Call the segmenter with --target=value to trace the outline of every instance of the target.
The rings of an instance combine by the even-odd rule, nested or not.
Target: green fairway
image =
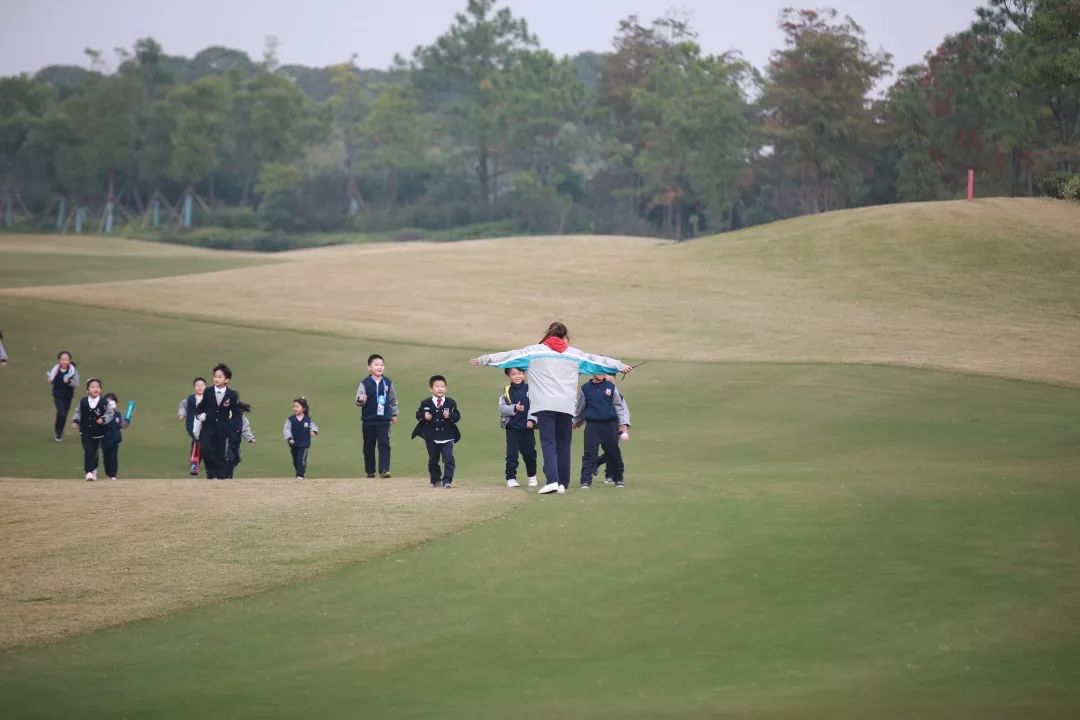
[[[0,654],[0,706],[19,717],[560,717],[1073,717],[1080,706],[1080,649],[1075,618],[1080,610],[1080,485],[1080,391],[1048,385],[893,368],[797,364],[695,364],[654,362],[621,384],[635,416],[626,491],[606,487],[529,500],[498,521],[293,586],[50,645]],[[131,477],[182,477],[185,442],[173,412],[191,377],[219,359],[231,362],[261,443],[246,449],[239,475],[287,475],[288,456],[277,435],[293,394],[306,393],[324,432],[312,454],[313,478],[359,474],[359,430],[351,398],[367,352],[383,351],[409,416],[433,371],[445,371],[465,416],[459,462],[461,483],[501,485],[501,440],[494,408],[502,374],[463,367],[469,352],[239,328],[7,298],[5,328],[14,362],[1,372],[9,411],[0,415],[5,474],[78,478],[80,454],[74,438],[57,447],[49,437],[51,406],[42,374],[62,337],[82,368],[140,406],[121,451],[122,474]],[[408,421],[395,433],[395,472],[423,476],[423,446],[407,442]],[[71,492],[86,492],[88,484],[73,480]]]

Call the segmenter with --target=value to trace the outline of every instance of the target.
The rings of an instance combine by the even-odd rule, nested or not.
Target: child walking
[[[432,395],[421,402],[416,414],[418,422],[410,437],[423,437],[426,443],[429,460],[428,465],[431,487],[452,488],[456,467],[454,452],[454,444],[460,441],[461,435],[457,423],[461,420],[456,401],[446,395],[447,385],[445,377],[441,375],[433,375],[429,380],[429,385]],[[443,465],[440,470],[440,459]]]
[[[201,424],[197,419],[195,409],[202,400],[207,386],[206,380],[202,377],[196,377],[193,382],[193,393],[182,400],[178,408],[178,418],[185,423],[187,432],[191,441],[189,455],[189,473],[193,476],[197,476],[199,472],[199,467],[201,460],[201,454],[198,429]]]
[[[203,398],[195,407],[196,417],[201,423],[199,435],[202,456],[206,471],[207,479],[227,479],[232,477],[234,462],[233,445],[241,427],[244,408],[249,407],[241,405],[238,393],[227,386],[232,376],[231,368],[221,362],[213,370],[213,389],[205,393]]]
[[[118,475],[118,458],[119,446],[122,441],[122,430],[130,426],[130,421],[117,409],[119,400],[115,394],[110,392],[104,396],[107,406],[107,411],[112,414],[111,419],[105,424],[105,432],[102,442],[102,451],[105,472],[110,480],[116,480]]]
[[[101,381],[97,378],[90,378],[86,383],[87,396],[82,398],[73,416],[72,427],[80,431],[84,455],[84,469],[86,481],[97,481],[98,454],[106,432],[106,426],[112,419],[114,410],[110,410],[108,404],[101,396]]]
[[[58,353],[57,362],[47,373],[47,382],[51,387],[55,410],[54,434],[55,442],[60,443],[63,439],[63,434],[74,395],[75,389],[79,384],[79,376],[76,366],[72,360],[71,353],[65,350]]]
[[[391,444],[391,426],[397,422],[398,402],[396,391],[390,378],[385,376],[385,361],[380,354],[371,354],[368,359],[369,376],[363,379],[358,387],[355,402],[362,410],[363,455],[367,478],[374,478],[376,470],[376,447],[378,447],[378,470],[381,478],[390,478]]]
[[[304,480],[306,475],[307,459],[312,437],[318,435],[319,428],[309,415],[309,403],[302,395],[293,401],[293,413],[285,421],[283,429],[284,437],[289,446],[296,475],[296,480]]]
[[[506,368],[504,372],[510,381],[499,398],[500,424],[505,431],[506,442],[505,467],[507,488],[516,488],[520,486],[516,478],[519,453],[524,461],[529,487],[537,487],[537,456],[535,444],[535,417],[531,415],[526,374],[518,368]]]
[[[630,424],[629,412],[615,384],[609,380],[607,374],[595,374],[590,381],[581,387],[577,402],[574,423],[576,429],[586,424],[580,481],[582,489],[590,488],[593,476],[596,471],[598,448],[602,446],[606,457],[607,466],[611,473],[612,480],[617,488],[624,487],[624,470],[619,442],[620,435],[626,432]]]
[[[597,468],[593,473],[593,477],[597,476],[600,466],[605,467],[605,476],[604,483],[608,485],[615,485],[611,468],[607,466],[607,454],[601,453],[596,461]],[[621,442],[625,442],[629,440],[629,425],[620,434],[619,438]],[[622,402],[628,414],[630,412],[628,402],[626,396],[622,394]],[[609,381],[614,382],[616,377],[610,374],[605,377]],[[625,458],[622,458],[624,466],[623,474],[625,479]]]

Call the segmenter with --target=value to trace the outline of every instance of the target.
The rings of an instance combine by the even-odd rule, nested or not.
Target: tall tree
[[[453,25],[430,46],[418,47],[414,52],[413,65],[417,87],[426,94],[431,104],[439,104],[448,117],[450,135],[458,143],[466,148],[473,159],[482,208],[489,210],[494,195],[494,181],[502,172],[497,163],[502,139],[499,132],[497,109],[496,76],[511,69],[519,50],[535,46],[538,42],[528,31],[526,21],[514,17],[509,8],[496,8],[496,0],[469,0],[466,11],[456,14]]]
[[[876,81],[890,70],[890,56],[883,52],[871,53],[868,49],[862,28],[849,17],[840,18],[836,10],[788,10],[782,11],[779,25],[785,35],[785,48],[774,52],[767,69],[761,102],[766,114],[766,135],[772,142],[777,163],[783,170],[784,187],[790,185],[795,193],[780,198],[781,212],[814,212],[846,206],[850,201],[846,179],[858,172],[874,120],[868,97]]]
[[[0,184],[0,210],[3,214],[3,224],[10,224],[18,191],[16,170],[18,157],[34,128],[40,121],[46,110],[47,94],[42,84],[24,75],[0,79]]]
[[[359,130],[370,146],[374,166],[387,174],[387,196],[391,212],[395,210],[398,202],[399,179],[402,174],[419,170],[424,165],[425,121],[420,112],[419,104],[411,89],[399,86],[391,86],[381,90]]]

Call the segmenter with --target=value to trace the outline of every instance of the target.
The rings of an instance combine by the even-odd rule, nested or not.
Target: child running
[[[460,441],[461,435],[457,423],[461,420],[456,401],[446,395],[447,385],[445,377],[441,375],[433,375],[429,380],[429,385],[432,395],[421,402],[416,414],[418,422],[410,437],[423,437],[426,443],[429,460],[428,465],[431,487],[436,488],[441,487],[447,489],[452,487],[456,466],[454,454],[454,444]],[[440,458],[443,463],[440,471]]]
[[[80,431],[84,455],[84,464],[85,480],[91,482],[97,480],[98,454],[106,432],[106,426],[112,420],[113,412],[101,396],[101,381],[97,378],[91,378],[86,383],[87,396],[82,398],[73,416],[72,427]]]
[[[220,362],[213,370],[213,389],[207,392],[195,408],[196,418],[202,423],[199,435],[202,457],[205,464],[207,479],[230,479],[233,475],[235,459],[233,446],[242,426],[242,415],[247,406],[242,406],[237,392],[228,386],[232,376],[231,368]]]
[[[75,390],[79,383],[79,375],[75,364],[72,360],[71,353],[65,350],[57,354],[57,362],[47,373],[47,381],[51,387],[55,410],[54,437],[57,443],[62,442],[64,429],[73,399]]]
[[[283,429],[284,438],[289,445],[297,481],[305,480],[308,454],[311,444],[312,437],[318,435],[319,428],[309,415],[309,404],[305,397],[301,396],[293,400],[293,412],[285,421]]]
[[[110,392],[103,397],[107,405],[107,411],[112,414],[111,419],[105,424],[105,432],[102,442],[102,451],[105,472],[110,480],[116,480],[118,475],[118,459],[119,445],[122,441],[122,430],[130,426],[130,422],[117,408],[119,402],[116,394]]]
[[[605,467],[605,476],[604,483],[608,485],[615,485],[611,469],[607,464],[607,455],[601,452],[596,462],[597,468],[593,473],[593,477],[597,476],[600,466]],[[621,442],[627,442],[630,438],[629,432],[630,428],[629,423],[624,428],[620,428],[621,432],[619,438]],[[622,402],[627,414],[631,413],[630,412],[626,395],[622,394]],[[614,383],[615,379],[615,375],[606,375],[607,380]],[[623,473],[625,479],[625,458],[622,458],[624,468]]]
[[[518,368],[506,368],[504,372],[510,381],[499,398],[500,424],[505,431],[506,445],[505,462],[506,483],[508,488],[516,488],[520,486],[516,478],[519,463],[518,454],[524,461],[529,487],[537,487],[537,455],[535,445],[535,417],[531,415],[526,374]]]
[[[195,409],[202,400],[207,386],[206,380],[202,377],[196,377],[193,382],[193,393],[182,400],[178,408],[178,418],[185,423],[187,432],[191,440],[189,456],[189,473],[193,476],[197,476],[199,472],[199,467],[201,460],[201,453],[199,441],[199,427],[201,423],[197,420]]]
[[[617,488],[624,488],[623,465],[619,443],[620,435],[626,431],[630,424],[629,413],[616,386],[608,378],[608,373],[595,374],[589,382],[582,386],[578,397],[574,422],[575,430],[585,423],[586,427],[580,481],[583,490],[591,487],[592,478],[596,471],[598,448],[603,447],[613,482]]]
[[[397,422],[398,408],[397,394],[390,378],[385,376],[385,361],[380,354],[371,354],[368,359],[369,376],[363,379],[357,389],[355,403],[362,411],[363,456],[367,478],[374,478],[376,470],[376,445],[378,449],[378,467],[380,478],[390,478],[391,444],[391,426]]]

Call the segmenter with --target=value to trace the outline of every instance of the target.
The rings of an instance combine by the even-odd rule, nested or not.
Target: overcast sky
[[[210,45],[236,47],[258,59],[267,35],[278,36],[280,62],[323,66],[345,61],[355,52],[361,67],[386,68],[396,52],[408,56],[416,45],[429,43],[451,24],[454,13],[464,8],[467,0],[190,0],[167,4],[150,0],[0,0],[0,76],[35,71],[49,64],[87,64],[84,47],[105,50],[111,68],[115,66],[112,47],[129,47],[140,37],[153,36],[169,54],[189,56]],[[504,0],[516,15],[525,18],[544,46],[559,55],[589,50],[607,51],[619,20],[634,12],[647,21],[671,8],[688,12],[705,51],[715,53],[736,49],[759,68],[783,41],[775,22],[782,7],[833,6],[864,27],[870,47],[890,51],[898,68],[919,60],[946,35],[966,28],[974,17],[977,0],[841,0],[813,2],[786,0]]]

